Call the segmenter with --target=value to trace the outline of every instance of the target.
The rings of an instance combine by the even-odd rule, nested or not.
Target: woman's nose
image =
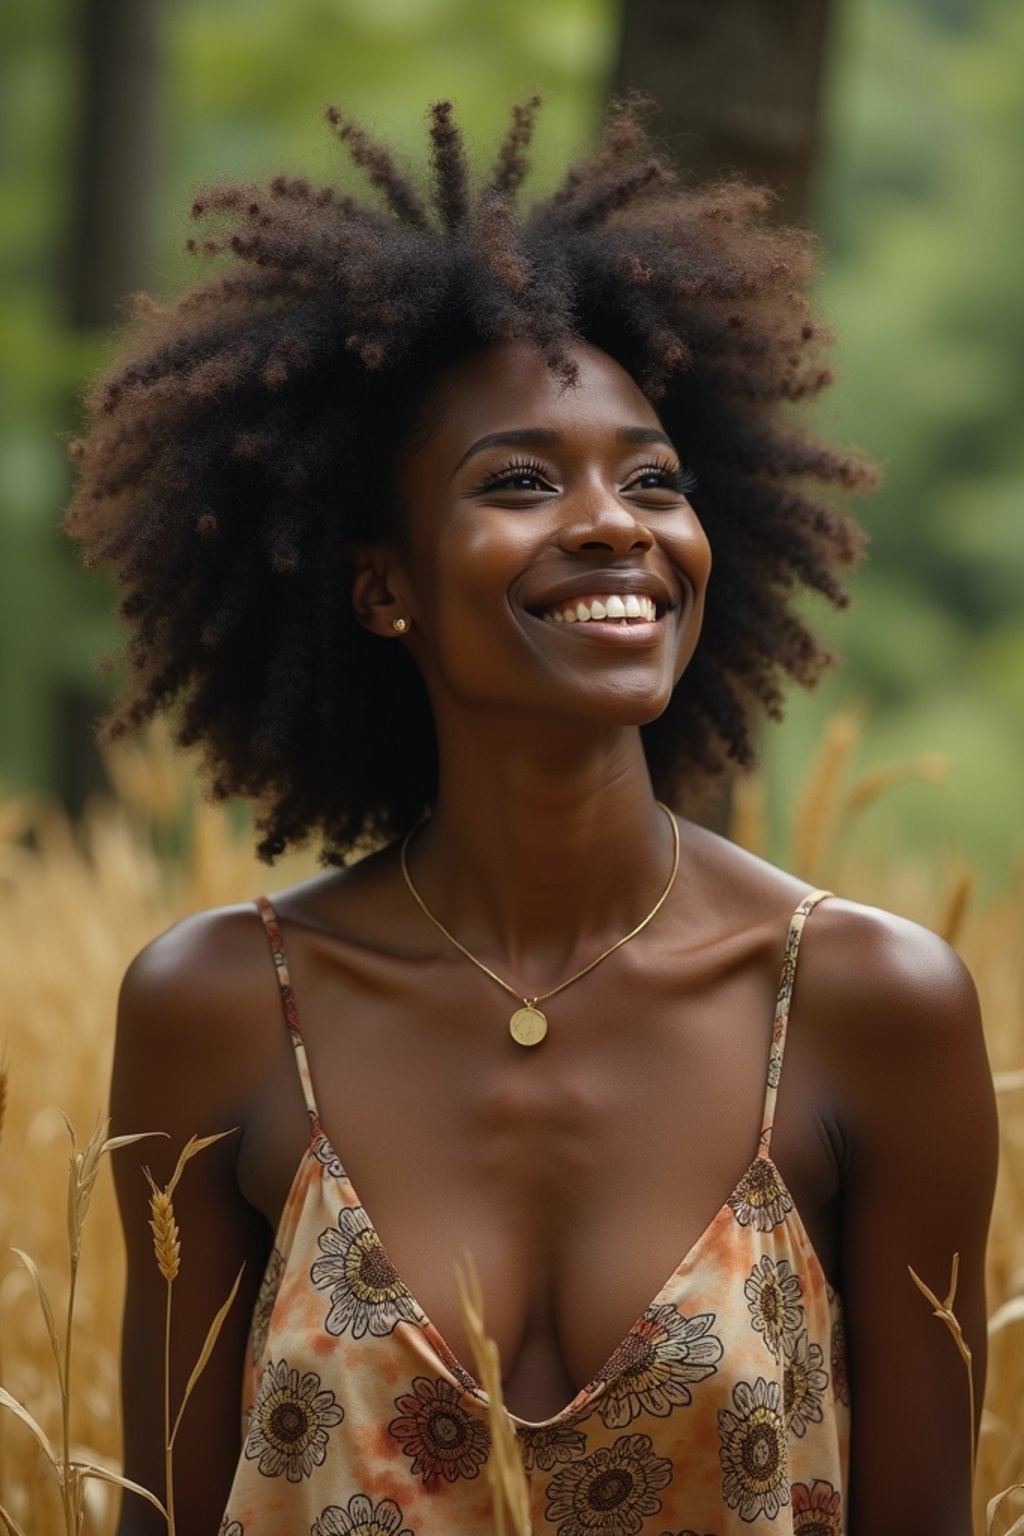
[[[605,488],[595,489],[575,501],[560,530],[559,543],[566,551],[604,550],[617,554],[648,550],[654,542],[649,530],[632,511]]]

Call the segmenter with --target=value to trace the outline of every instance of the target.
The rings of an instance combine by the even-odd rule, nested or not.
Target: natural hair
[[[350,611],[348,551],[354,543],[402,536],[395,468],[433,379],[457,359],[496,342],[529,339],[570,388],[575,380],[572,345],[582,339],[606,351],[639,381],[699,485],[691,498],[712,546],[714,565],[701,642],[665,714],[642,732],[657,792],[670,796],[684,779],[752,761],[751,706],[779,716],[785,675],[810,685],[830,658],[794,607],[801,587],[844,605],[839,574],[858,554],[857,530],[814,487],[865,487],[871,467],[796,430],[790,403],[816,396],[831,378],[804,292],[813,270],[814,238],[769,223],[770,194],[731,179],[702,190],[678,189],[668,162],[652,149],[636,99],[611,106],[595,152],[570,170],[557,190],[521,215],[516,206],[539,99],[518,106],[489,178],[475,190],[450,102],[430,108],[431,188],[421,191],[359,124],[333,106],[326,118],[378,196],[371,201],[281,175],[265,189],[220,186],[196,197],[191,213],[209,232],[188,246],[215,259],[215,274],[166,308],[139,298],[120,364],[90,392],[91,431],[71,449],[82,476],[66,522],[92,565],[110,565],[126,595],[128,685],[103,729],[108,740],[177,703],[179,744],[202,744],[215,796],[246,795],[259,805],[260,852],[267,859],[316,832],[329,862],[367,840],[398,835],[436,796],[436,743],[425,688],[405,648],[369,636]]]

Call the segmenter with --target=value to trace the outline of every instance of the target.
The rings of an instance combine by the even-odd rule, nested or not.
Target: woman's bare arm
[[[244,1118],[247,1095],[265,1070],[283,1031],[276,987],[256,913],[241,909],[200,915],[165,934],[133,961],[121,989],[111,1101],[114,1134],[155,1129],[168,1133],[115,1153],[114,1172],[127,1248],[128,1278],[122,1361],[126,1474],[164,1498],[164,1420],[163,1363],[166,1286],[154,1256],[144,1163],[162,1187],[169,1180],[180,1150],[191,1136],[232,1130]],[[240,1391],[248,1325],[272,1237],[265,1219],[241,1197],[234,1172],[239,1135],[236,1130],[189,1162],[173,1198],[181,1239],[180,1271],[173,1285],[171,1364],[172,1419],[213,1317],[227,1297],[239,1268],[244,1267],[240,1289],[212,1356],[188,1406],[175,1447],[175,1504],[178,1530],[193,1536],[216,1536],[240,1447]],[[118,1536],[163,1536],[165,1526],[157,1512],[137,1495],[125,1494]]]
[[[947,1292],[954,1253],[960,1256],[955,1311],[974,1356],[975,1418],[980,1414],[986,1351],[984,1255],[995,1177],[997,1144],[994,1097],[973,983],[957,956],[936,936],[901,919],[835,904],[830,920],[828,972],[816,967],[816,986],[827,985],[833,1000],[828,1036],[840,1095],[838,1118],[847,1135],[842,1237],[842,1284],[846,1306],[852,1409],[848,1536],[970,1536],[970,1398],[966,1370],[953,1341],[909,1276],[910,1265],[942,1300]]]

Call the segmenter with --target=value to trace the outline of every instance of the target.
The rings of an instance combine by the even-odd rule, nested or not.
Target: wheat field
[[[197,908],[252,897],[267,881],[237,820],[197,798],[195,771],[159,739],[119,748],[109,762],[118,801],[94,805],[74,826],[59,807],[39,797],[0,797],[0,929],[3,959],[3,1009],[0,1015],[0,1386],[30,1410],[53,1445],[63,1444],[63,1411],[50,1337],[30,1268],[12,1249],[29,1255],[51,1300],[61,1340],[68,1289],[68,1119],[75,1130],[80,1157],[105,1107],[117,986],[129,958],[157,932]],[[857,861],[856,840],[844,834],[874,799],[908,778],[939,775],[934,759],[893,765],[851,782],[849,766],[859,726],[846,715],[835,720],[790,816],[788,864],[805,878],[922,921],[951,939],[972,970],[980,990],[1001,1112],[1001,1168],[989,1256],[990,1366],[978,1453],[976,1532],[1000,1536],[1024,1530],[1024,1494],[999,1495],[1024,1479],[1024,949],[1024,872],[992,901],[976,902],[969,869],[951,869],[943,881],[909,856],[894,855],[884,870]],[[101,1156],[82,1231],[66,1434],[71,1461],[117,1472],[119,1455],[118,1338],[124,1265],[107,1159]],[[0,1404],[0,1498],[16,1534],[50,1536],[69,1529],[67,1499],[30,1428]],[[97,1474],[75,1485],[84,1536],[112,1536],[120,1490]],[[737,787],[732,835],[756,852],[765,849],[764,786],[755,778]],[[313,871],[313,857],[293,856],[275,870],[275,885]],[[520,1536],[525,1528],[503,1510],[495,1487],[496,1528]],[[181,1264],[189,1263],[188,1231],[181,1232]],[[154,1341],[154,1369],[161,1369],[160,1341]],[[506,1507],[518,1507],[513,1487]]]

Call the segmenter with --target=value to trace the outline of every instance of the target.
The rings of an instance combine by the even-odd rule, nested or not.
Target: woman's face
[[[411,624],[406,640],[424,674],[436,712],[445,701],[621,724],[644,724],[662,713],[698,639],[710,561],[709,545],[686,496],[686,471],[650,403],[619,363],[592,346],[580,345],[573,351],[580,373],[576,387],[565,388],[531,344],[508,342],[471,355],[440,377],[425,404],[426,432],[408,452],[402,475],[406,530],[392,585]]]

